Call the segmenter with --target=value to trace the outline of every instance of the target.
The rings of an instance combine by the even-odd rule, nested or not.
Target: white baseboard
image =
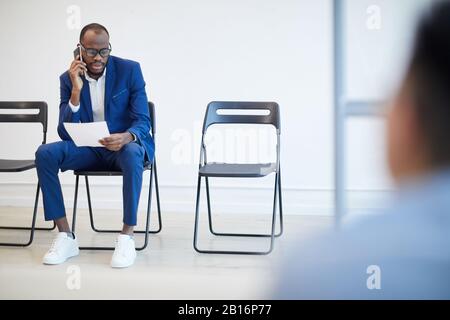
[[[243,214],[264,213],[270,214],[272,209],[273,195],[271,188],[263,188],[251,189],[240,187],[221,186],[211,189],[211,199],[213,211],[219,213],[239,213]],[[334,201],[334,195],[332,190],[310,190],[290,188],[284,188],[283,193],[283,213],[289,215],[313,215],[328,216],[333,215]],[[161,209],[167,212],[194,213],[195,209],[196,186],[178,186],[160,185]],[[25,207],[33,207],[36,185],[24,182],[25,183],[0,183],[0,206]],[[349,190],[348,195],[348,206],[350,211],[359,212],[369,212],[375,209],[381,209],[391,191],[381,190]],[[122,209],[121,185],[117,184],[97,184],[91,183],[91,195],[94,208],[105,209]],[[73,208],[74,191],[74,184],[62,184],[66,207],[68,210]],[[78,199],[78,208],[87,208],[87,198],[84,183],[80,183]],[[148,192],[148,186],[143,186],[140,203],[140,211],[145,211]],[[206,193],[203,188],[201,196],[201,211],[206,211]],[[153,196],[152,209],[156,204],[156,197],[154,191]],[[42,194],[39,202],[42,207]]]

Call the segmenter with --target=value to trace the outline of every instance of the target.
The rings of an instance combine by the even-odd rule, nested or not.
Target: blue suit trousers
[[[58,176],[59,171],[76,170],[122,171],[123,175],[123,221],[126,225],[135,226],[137,222],[137,210],[142,186],[142,182],[144,159],[145,152],[143,147],[134,142],[124,145],[121,150],[114,152],[102,147],[76,147],[72,141],[61,141],[57,142],[41,145],[36,152],[35,157],[36,167],[40,185],[43,195],[43,199],[45,220],[55,220],[63,217],[66,215],[61,185]]]

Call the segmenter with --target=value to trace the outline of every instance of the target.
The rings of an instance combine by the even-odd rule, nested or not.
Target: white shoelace
[[[49,250],[49,253],[57,252],[57,247],[59,247],[59,244],[64,240],[66,239],[58,237],[54,239],[51,246]]]
[[[116,240],[116,246],[115,253],[116,251],[118,255],[119,254],[124,257],[126,257],[125,251],[126,252],[127,252],[126,247],[125,241],[122,241]]]

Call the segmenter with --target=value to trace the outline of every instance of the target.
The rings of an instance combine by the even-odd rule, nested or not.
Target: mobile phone
[[[74,57],[76,60],[78,55],[79,57],[78,59],[83,62],[82,54],[81,53],[81,47],[79,44],[76,49],[73,52]],[[83,75],[84,75],[84,71],[80,74]]]
[[[81,46],[78,45],[76,49],[73,52],[74,57],[76,60],[77,55],[79,56],[79,60],[83,62],[83,60],[81,52]]]

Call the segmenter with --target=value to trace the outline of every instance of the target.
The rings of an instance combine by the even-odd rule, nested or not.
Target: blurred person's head
[[[393,176],[398,182],[450,167],[450,1],[441,1],[434,5],[421,22],[417,31],[414,49],[408,71],[400,91],[390,111],[388,122],[388,157],[390,169]]]

